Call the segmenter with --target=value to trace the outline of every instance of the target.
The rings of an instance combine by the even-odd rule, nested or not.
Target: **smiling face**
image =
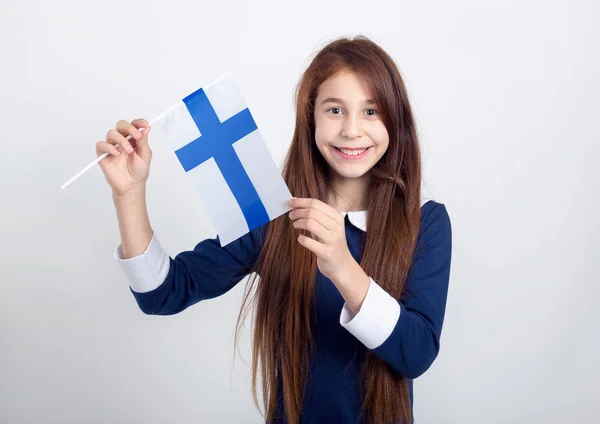
[[[343,179],[353,179],[365,177],[371,169],[385,153],[389,144],[389,136],[370,91],[364,80],[355,73],[343,72],[327,80],[320,85],[315,103],[315,138],[317,147],[333,171]]]

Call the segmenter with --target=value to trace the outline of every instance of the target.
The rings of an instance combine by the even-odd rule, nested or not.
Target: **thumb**
[[[136,141],[136,149],[139,156],[145,161],[149,162],[152,154],[148,141],[148,135],[151,129],[148,122],[142,119],[137,119],[131,122],[135,127],[139,129],[143,137]]]

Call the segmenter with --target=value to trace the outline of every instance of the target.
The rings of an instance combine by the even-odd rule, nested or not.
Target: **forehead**
[[[324,81],[319,87],[317,97],[333,97],[345,100],[356,100],[361,101],[371,99],[372,95],[371,91],[366,81],[359,75],[353,72],[346,71],[337,74]]]

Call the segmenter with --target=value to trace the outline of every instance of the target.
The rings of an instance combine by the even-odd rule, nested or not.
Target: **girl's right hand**
[[[110,153],[99,162],[105,177],[113,192],[113,196],[124,197],[144,187],[148,178],[152,152],[148,144],[148,135],[150,128],[147,121],[137,118],[130,123],[124,120],[120,120],[114,129],[109,130],[104,141],[99,141],[96,145],[96,153],[98,157],[106,152]],[[126,139],[127,135],[131,135],[130,140]]]

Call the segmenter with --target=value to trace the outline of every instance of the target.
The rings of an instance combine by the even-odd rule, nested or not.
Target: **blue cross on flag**
[[[263,139],[238,87],[232,78],[226,74],[210,85],[199,89],[185,98],[161,117],[157,125],[166,136],[182,166],[209,212],[222,246],[226,245],[254,229],[274,219],[290,210],[286,202],[292,197]]]

